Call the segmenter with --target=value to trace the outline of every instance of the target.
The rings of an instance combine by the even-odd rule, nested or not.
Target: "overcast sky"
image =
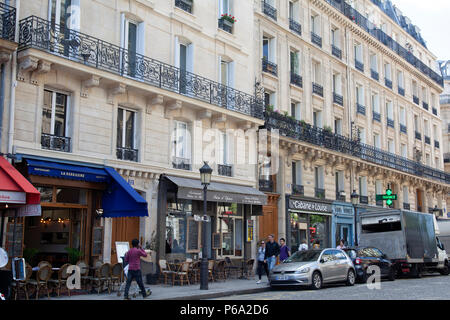
[[[426,43],[429,50],[436,55],[438,60],[450,60],[450,0],[391,0],[393,4],[399,8],[405,16],[409,17],[413,24],[418,26],[421,30],[421,34]]]

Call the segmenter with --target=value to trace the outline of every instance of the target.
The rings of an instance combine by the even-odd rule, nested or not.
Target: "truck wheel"
[[[443,275],[449,275],[449,268],[447,260],[444,265],[444,268],[440,270],[439,271],[440,274]]]

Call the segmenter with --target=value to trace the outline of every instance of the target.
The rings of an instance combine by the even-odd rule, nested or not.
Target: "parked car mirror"
[[[320,263],[324,263],[325,262],[324,259],[320,259]]]

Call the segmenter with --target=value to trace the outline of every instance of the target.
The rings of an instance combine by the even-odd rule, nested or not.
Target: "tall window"
[[[372,107],[373,112],[380,114],[380,110],[379,95],[378,93],[373,93],[371,97]]]
[[[366,132],[365,128],[359,127],[360,138],[360,142],[363,144],[366,144]]]
[[[374,147],[379,148],[381,148],[381,142],[380,135],[378,133],[374,133],[373,135]]]
[[[334,122],[335,129],[335,133],[341,135],[342,135],[342,119],[340,119],[336,118]]]
[[[244,243],[243,234],[244,229],[243,226],[243,206],[235,203],[218,203],[218,215],[217,232],[221,234],[222,238],[222,247],[217,254],[220,256],[243,256],[243,247]]]
[[[53,91],[48,90],[44,90],[44,101],[42,119],[42,133],[57,136],[63,137],[67,136],[67,126],[68,104],[69,100],[68,95],[61,93]]]
[[[391,153],[395,154],[395,147],[394,140],[392,139],[388,139],[388,151]]]
[[[424,87],[422,87],[422,98],[423,102],[426,102],[427,104],[428,100],[427,89]]]
[[[417,82],[414,80],[412,80],[412,94],[416,97],[418,97],[418,91]]]
[[[119,159],[137,161],[137,154],[132,153],[136,148],[135,144],[136,124],[136,112],[126,109],[120,108],[118,109],[117,128],[117,155]]]
[[[389,63],[385,63],[384,66],[384,71],[385,77],[387,80],[391,80],[392,79],[391,72],[391,64]]]
[[[219,17],[223,14],[232,14],[232,0],[218,0],[219,2]]]
[[[315,15],[311,15],[311,32],[318,36],[322,35],[321,34],[320,23],[320,17],[321,16],[313,14]]]
[[[406,114],[405,107],[402,107],[401,105],[400,110],[400,124],[407,126],[406,125]]]
[[[403,186],[403,203],[404,203],[408,204],[409,202],[409,197],[408,186]]]
[[[361,63],[363,63],[363,49],[362,44],[358,43],[355,43],[354,46],[354,50],[355,60],[356,60]]]
[[[336,193],[338,193],[341,191],[345,191],[344,181],[344,171],[336,171],[335,174],[335,181]]]
[[[264,97],[265,106],[269,106],[269,105],[273,106],[274,110],[276,110],[276,93],[265,90]]]
[[[80,0],[49,0],[49,10],[48,14],[53,30],[55,27],[55,25],[59,25],[61,31],[67,28],[74,30],[80,30]]]
[[[417,115],[414,115],[414,123],[415,131],[420,133],[421,132],[420,127],[419,119]]]
[[[401,155],[402,157],[407,158],[408,154],[407,156],[407,148],[406,144],[403,144],[402,142],[401,147]]]
[[[264,59],[270,61],[268,62],[276,63],[276,42],[275,38],[272,38],[267,36],[263,36],[263,57]]]
[[[324,167],[322,166],[318,167],[315,167],[315,187],[318,189],[324,189]]]
[[[333,76],[333,93],[337,94],[342,96],[342,90],[341,75],[338,73],[334,73]]]
[[[364,90],[363,86],[358,84],[356,87],[356,99],[358,104],[362,106],[364,106]]]
[[[297,51],[292,51],[291,49],[290,54],[290,72],[296,75],[300,75],[300,65],[299,52]]]
[[[313,122],[314,126],[319,127],[317,128],[322,128],[322,111],[313,111]]]
[[[302,168],[301,161],[296,161],[292,162],[292,184],[295,185],[303,185],[302,180]]]
[[[190,160],[190,136],[187,123],[180,121],[175,121],[174,137],[173,144],[173,153],[174,157],[181,159]]]
[[[291,102],[291,116],[292,116],[297,120],[301,120],[301,106],[300,102]]]
[[[332,45],[336,47],[336,48],[340,48],[340,33],[338,28],[333,26],[331,30],[331,39]]]
[[[359,185],[360,195],[366,197],[367,197],[367,177],[363,176],[364,177],[359,177]]]
[[[397,77],[398,85],[399,88],[403,88],[404,90],[404,81],[403,72],[399,70],[397,73]]]
[[[394,116],[393,105],[392,101],[387,100],[386,103],[386,108],[387,118],[391,120],[394,120]]]
[[[321,70],[321,66],[319,62],[315,61],[313,61],[312,64],[313,77],[313,82],[320,85],[322,84]]]
[[[378,68],[377,55],[375,53],[371,53],[370,58],[371,70],[372,70],[376,72],[378,72]]]

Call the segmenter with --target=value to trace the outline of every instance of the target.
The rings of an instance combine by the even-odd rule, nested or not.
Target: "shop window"
[[[217,231],[222,234],[222,247],[219,251],[219,256],[243,256],[243,225],[242,212],[243,206],[235,203],[218,203],[218,218]]]
[[[65,203],[73,203],[85,205],[87,204],[87,190],[85,189],[67,188],[57,188],[56,191],[56,202]]]
[[[166,254],[175,253],[180,253],[185,254],[187,245],[187,234],[188,218],[192,216],[192,201],[188,200],[179,200],[176,202],[168,202],[166,221]]]

